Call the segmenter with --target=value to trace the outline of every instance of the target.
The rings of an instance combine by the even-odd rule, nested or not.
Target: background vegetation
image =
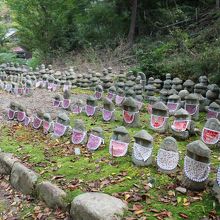
[[[52,1],[48,0],[36,0],[32,1],[26,0],[21,1],[17,0],[0,0],[1,11],[0,38],[9,25],[18,28],[18,33],[19,45],[23,46],[33,53],[33,60],[28,63],[34,67],[41,62],[50,63],[57,59],[61,59],[63,63],[74,63],[78,56],[89,62],[105,66],[107,61],[112,60],[113,65],[126,65],[131,67],[135,70],[141,70],[145,72],[147,76],[155,75],[162,76],[169,71],[174,75],[184,78],[191,76],[195,79],[198,75],[205,74],[210,76],[212,81],[219,83],[219,63],[220,51],[219,46],[220,20],[219,0],[190,0],[186,1],[180,0],[132,0],[128,1],[120,0],[67,0],[63,1],[57,0]],[[4,55],[4,59],[0,58],[0,62],[13,59],[13,57]]]

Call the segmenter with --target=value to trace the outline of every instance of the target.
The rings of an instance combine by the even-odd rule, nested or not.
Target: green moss
[[[198,219],[213,210],[213,197],[205,191],[202,195],[202,201],[197,201],[190,204],[190,206],[185,207],[182,202],[172,205],[159,201],[158,197],[167,194],[168,186],[178,183],[177,174],[171,176],[159,173],[154,164],[148,167],[137,167],[132,164],[131,157],[133,139],[129,149],[127,156],[119,158],[112,158],[109,152],[108,146],[112,131],[117,126],[122,126],[122,117],[121,110],[116,107],[116,122],[107,123],[102,121],[102,116],[100,112],[93,118],[88,117],[84,114],[76,115],[70,114],[71,124],[72,126],[75,119],[82,119],[85,123],[87,131],[90,131],[92,127],[98,126],[102,127],[105,137],[105,145],[100,147],[97,151],[90,153],[86,151],[85,146],[79,146],[81,149],[81,155],[76,157],[73,153],[73,146],[70,142],[70,137],[65,137],[58,140],[53,140],[48,136],[43,135],[40,131],[36,131],[30,128],[25,128],[21,126],[9,127],[4,127],[1,129],[0,142],[0,148],[7,152],[11,152],[22,158],[32,165],[33,169],[37,172],[41,174],[41,180],[45,179],[53,182],[58,185],[66,191],[68,195],[67,199],[70,203],[74,197],[88,190],[90,185],[95,181],[113,180],[108,184],[101,187],[101,191],[110,194],[120,193],[132,191],[137,184],[140,188],[140,193],[149,195],[152,199],[150,204],[143,203],[145,208],[146,214],[150,215],[149,219],[155,219],[154,213],[149,212],[150,207],[160,210],[166,209],[171,212],[173,219],[181,219],[179,213],[184,213],[188,215],[190,219]],[[150,119],[148,113],[141,113],[141,120],[142,124],[141,128],[127,128],[131,136],[141,129],[146,129],[154,138],[154,143],[153,156],[156,157],[158,149],[164,138],[171,133],[159,134],[149,129],[149,123]],[[181,168],[179,169],[180,173],[183,166],[183,160],[186,150],[186,145],[192,141],[199,139],[199,136],[194,136],[185,141],[178,141],[178,148],[181,156],[179,164]],[[217,168],[219,162],[218,149],[212,149],[212,166]],[[199,119],[196,123],[196,127],[201,130],[204,125],[206,114],[201,113]],[[146,192],[143,187],[143,183],[149,178],[153,179],[153,188]],[[79,180],[81,183],[72,190],[68,187],[73,184],[72,180]],[[74,94],[88,92],[85,90],[73,89]],[[177,193],[176,197],[180,197],[182,201],[187,197]],[[214,178],[216,174],[212,172],[209,177]],[[130,202],[129,205],[131,208],[134,202]],[[218,205],[215,209],[220,210]],[[119,176],[124,172],[124,176]],[[171,117],[169,123],[173,120]],[[128,215],[132,214],[128,211]],[[98,105],[101,106],[101,101]],[[90,91],[89,94],[94,93]]]

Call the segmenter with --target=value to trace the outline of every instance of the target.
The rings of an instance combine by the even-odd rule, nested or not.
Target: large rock
[[[40,199],[44,201],[50,208],[55,208],[53,209],[60,208],[65,209],[67,205],[65,201],[66,195],[66,193],[57,186],[47,181],[46,181],[37,185],[37,191]]]
[[[76,197],[72,202],[71,205],[70,216],[75,220],[116,220],[121,219],[124,213],[124,210],[128,208],[127,207],[121,200],[103,193],[97,193],[91,192],[93,193],[85,193]]]
[[[0,175],[10,175],[12,168],[14,164],[17,160],[18,159],[16,159],[11,155],[13,154],[4,153],[0,153]]]
[[[20,163],[18,162],[17,162],[13,165],[10,177],[10,181],[12,186],[17,190],[22,192],[24,194],[34,194],[35,192],[35,186],[39,175],[38,175],[33,171],[29,169]]]

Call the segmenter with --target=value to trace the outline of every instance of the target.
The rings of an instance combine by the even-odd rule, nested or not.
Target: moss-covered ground
[[[93,118],[85,116],[85,114],[76,115],[70,114],[71,122],[71,126],[76,118],[82,119],[85,123],[88,132],[92,127],[99,126],[104,129],[105,143],[96,152],[88,152],[85,146],[75,146],[71,144],[70,135],[56,140],[52,139],[49,135],[45,135],[40,131],[33,130],[30,126],[27,128],[20,124],[16,123],[10,127],[5,125],[1,128],[0,141],[0,147],[3,151],[13,153],[34,170],[41,174],[41,178],[54,182],[67,192],[69,202],[76,196],[87,191],[101,191],[118,197],[128,202],[129,210],[126,214],[131,219],[181,219],[185,218],[192,219],[199,219],[205,216],[213,216],[220,215],[220,207],[214,199],[209,188],[203,192],[198,193],[188,191],[187,194],[182,194],[174,190],[179,185],[183,166],[183,159],[186,152],[186,145],[192,141],[200,139],[198,135],[190,138],[186,141],[178,141],[178,146],[181,157],[177,173],[170,175],[159,173],[154,162],[151,166],[142,168],[132,164],[131,156],[132,142],[128,153],[125,157],[117,158],[110,157],[108,146],[112,131],[117,126],[122,125],[122,117],[120,108],[116,108],[116,122],[103,122],[101,112]],[[165,137],[171,135],[169,131],[165,134],[161,135],[150,130],[149,125],[149,114],[145,110],[141,114],[141,128],[127,128],[131,137],[138,131],[145,128],[154,138],[154,147],[153,154],[155,159],[160,144]],[[216,170],[219,165],[219,149],[212,149],[211,166],[211,170],[210,179],[214,179],[216,175]],[[205,113],[201,113],[199,121],[196,123],[196,127],[201,129],[205,122]],[[91,91],[75,89],[73,93],[91,94]],[[81,147],[81,156],[74,155],[74,147]],[[172,117],[168,120],[172,121]]]

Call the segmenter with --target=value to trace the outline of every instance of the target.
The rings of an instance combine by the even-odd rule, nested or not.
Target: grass
[[[162,174],[158,172],[154,162],[150,167],[137,167],[131,163],[131,143],[127,156],[119,158],[112,158],[108,151],[108,145],[112,134],[112,130],[117,126],[122,125],[122,117],[120,109],[116,108],[116,121],[111,123],[103,122],[101,112],[93,118],[88,117],[84,114],[76,115],[70,114],[71,126],[75,118],[84,120],[88,132],[94,126],[103,128],[105,139],[105,145],[100,147],[98,150],[92,153],[87,151],[85,146],[80,146],[82,154],[79,156],[74,155],[74,147],[70,142],[70,136],[61,138],[58,140],[51,139],[49,135],[45,136],[42,132],[33,130],[32,128],[26,128],[21,125],[16,124],[12,126],[3,126],[1,130],[0,143],[0,147],[3,151],[13,153],[24,161],[29,164],[32,169],[41,174],[41,178],[51,181],[63,188],[67,193],[69,202],[76,196],[87,191],[101,191],[118,197],[122,199],[126,199],[126,193],[136,193],[143,198],[136,201],[134,198],[127,199],[130,209],[137,202],[143,205],[144,209],[144,214],[150,219],[156,219],[154,209],[161,211],[166,210],[173,214],[169,219],[182,219],[179,213],[184,213],[191,219],[198,219],[208,214],[215,209],[217,214],[220,215],[220,206],[216,205],[209,189],[199,194],[192,194],[183,195],[172,189],[171,190],[175,195],[169,194],[169,187],[180,183],[179,178],[181,175],[183,164],[183,160],[186,150],[186,145],[192,141],[199,139],[198,136],[191,137],[186,141],[178,141],[178,146],[181,157],[180,166],[177,173],[172,175]],[[141,112],[141,128],[127,128],[131,137],[138,131],[145,128],[154,138],[154,146],[153,155],[155,159],[160,144],[165,137],[171,135],[170,133],[164,134],[159,134],[150,130],[149,125],[149,115],[145,112]],[[213,149],[211,166],[217,168],[219,164],[219,149]],[[197,127],[201,129],[205,122],[205,114],[201,112],[199,121],[195,123]],[[93,94],[91,91],[74,89],[73,93]],[[147,181],[152,181],[153,187],[148,190],[144,187]],[[199,195],[202,199],[198,201],[191,201],[194,197]],[[210,178],[214,179],[216,175],[213,168]],[[169,203],[160,200],[164,198],[169,199]],[[131,211],[128,211],[127,216],[133,215]],[[138,213],[135,217],[139,218]],[[186,202],[190,200],[190,204]]]

